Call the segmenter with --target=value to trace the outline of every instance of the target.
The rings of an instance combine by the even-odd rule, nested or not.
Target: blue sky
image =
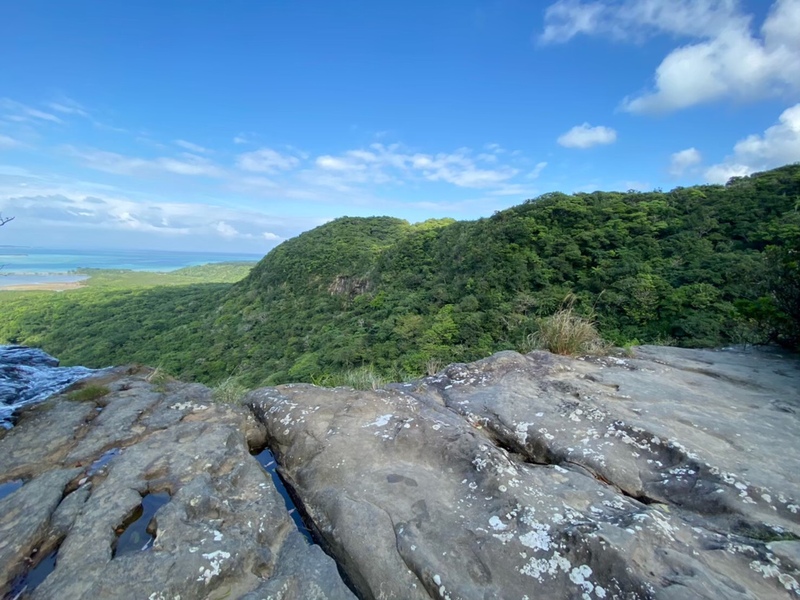
[[[17,218],[2,229],[1,243],[59,247],[122,247],[265,252],[282,240],[339,216],[393,215],[415,222],[433,217],[478,218],[549,191],[644,190],[725,181],[731,177],[800,160],[800,0],[437,0],[292,0],[141,0],[134,2],[30,0],[0,5],[0,212]]]

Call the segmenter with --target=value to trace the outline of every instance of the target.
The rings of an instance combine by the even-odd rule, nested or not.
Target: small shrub
[[[148,382],[152,384],[158,392],[162,393],[166,391],[170,376],[159,366],[146,378]]]
[[[215,402],[223,404],[239,404],[242,399],[249,390],[248,388],[243,385],[234,377],[228,377],[212,389],[212,396]]]
[[[375,390],[387,382],[369,366],[359,368],[346,371],[341,374],[341,385],[347,386],[359,390]]]
[[[632,347],[640,345],[639,339],[630,340],[623,344],[622,348],[623,354],[627,357],[632,358],[636,355]]]
[[[381,376],[370,366],[363,366],[361,367],[341,372],[324,374],[311,377],[312,384],[322,387],[350,387],[359,390],[373,390],[377,389],[389,381]]]
[[[106,386],[95,384],[90,384],[82,388],[71,391],[66,396],[67,399],[78,402],[87,402],[96,400],[108,394],[110,391]]]
[[[567,355],[590,354],[603,353],[607,347],[597,331],[595,322],[591,319],[577,314],[574,309],[575,296],[570,295],[564,301],[560,310],[551,316],[536,319],[537,331],[527,336],[527,348],[532,349],[545,349],[556,354]]]
[[[428,376],[433,376],[437,374],[442,368],[442,362],[439,360],[434,358],[430,358],[427,362],[425,366],[425,371]]]

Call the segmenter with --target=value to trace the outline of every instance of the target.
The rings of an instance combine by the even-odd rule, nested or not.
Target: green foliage
[[[69,392],[66,396],[67,399],[72,401],[83,402],[94,401],[110,393],[110,391],[106,386],[95,384],[90,384],[79,389]]]
[[[389,382],[389,379],[381,376],[370,366],[363,366],[358,368],[336,373],[328,374],[318,377],[313,377],[312,382],[316,385],[326,387],[350,387],[359,390],[375,390]]]
[[[688,346],[722,346],[734,343],[778,342],[796,349],[800,341],[800,166],[792,165],[734,180],[727,186],[709,185],[646,193],[633,192],[551,193],[477,221],[434,220],[415,225],[389,217],[337,219],[277,246],[238,283],[170,274],[171,284],[158,285],[154,273],[146,285],[106,282],[95,272],[85,288],[61,293],[0,293],[0,339],[41,346],[67,363],[95,366],[133,362],[156,364],[177,377],[217,384],[236,372],[236,382],[245,387],[299,381],[326,383],[344,381],[345,373],[371,387],[384,379],[421,375],[452,362],[472,361],[499,350],[518,348],[549,325],[568,294],[574,296],[570,316],[589,315],[601,338],[620,346],[632,340]]]
[[[246,394],[250,390],[239,382],[235,377],[228,377],[215,386],[212,391],[212,396],[215,402],[225,404],[239,404]]]
[[[156,390],[160,393],[166,392],[168,383],[172,379],[167,372],[159,365],[146,377],[147,381],[153,385]]]

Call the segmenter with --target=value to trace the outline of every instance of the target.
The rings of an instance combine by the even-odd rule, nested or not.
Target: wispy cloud
[[[321,180],[329,179],[341,183],[368,183],[383,184],[403,178],[414,178],[435,182],[443,182],[466,188],[484,188],[500,184],[514,177],[520,170],[509,165],[494,165],[495,161],[482,154],[475,157],[469,149],[462,148],[453,152],[432,154],[428,153],[406,151],[398,144],[387,145],[376,143],[365,149],[349,150],[338,156],[325,155],[316,158],[316,167],[326,176],[317,178]],[[478,165],[480,162],[491,163],[491,167]]]
[[[2,134],[0,134],[0,150],[13,148],[21,145],[21,143],[13,138]]]
[[[269,246],[329,219],[316,217],[312,218],[275,216],[256,211],[205,203],[190,203],[135,201],[120,195],[111,195],[101,192],[89,196],[65,189],[59,194],[57,188],[32,188],[28,194],[18,195],[0,185],[0,210],[19,217],[19,222],[26,228],[82,229],[106,232],[110,235],[125,234],[156,234],[164,238],[186,238],[236,240],[251,241],[259,247]]]
[[[586,149],[598,145],[606,145],[614,143],[617,138],[617,133],[614,129],[604,126],[592,126],[586,122],[581,125],[576,126],[560,136],[557,141],[563,147],[571,148]]]
[[[270,148],[261,148],[261,149],[239,155],[237,159],[237,167],[245,171],[264,173],[274,173],[291,170],[297,167],[300,163],[300,159],[294,156],[287,154],[283,154]]]
[[[93,149],[81,149],[67,145],[61,148],[67,154],[79,160],[83,166],[100,171],[121,175],[136,175],[163,172],[181,175],[213,177],[222,177],[225,170],[203,157],[185,153],[177,157],[161,157],[150,159],[123,155],[117,153]]]
[[[543,161],[536,164],[533,170],[529,172],[526,176],[527,179],[536,179],[540,176],[542,172],[548,165],[548,163]]]
[[[5,114],[3,115],[5,119],[16,122],[37,121],[45,121],[55,123],[63,123],[62,119],[55,115],[7,98],[0,98],[0,108]]]
[[[187,141],[179,139],[174,140],[174,144],[184,149],[197,154],[209,154],[213,152],[213,151],[200,145]]]
[[[622,101],[622,109],[635,113],[667,112],[728,97],[751,100],[800,90],[800,37],[800,0],[775,0],[756,37],[751,30],[752,15],[742,12],[740,3],[734,0],[624,0],[620,2],[602,1],[559,0],[548,8],[545,14],[545,28],[539,39],[544,44],[564,43],[579,35],[599,35],[622,41],[639,42],[655,35],[664,34],[692,39],[694,43],[682,45],[668,53],[656,70],[653,90],[629,96]]]
[[[79,103],[67,97],[62,97],[56,102],[50,102],[45,105],[53,111],[69,115],[76,115],[84,117],[88,117],[89,115],[88,111]]]
[[[672,176],[677,177],[683,176],[687,170],[698,165],[702,162],[702,155],[696,148],[692,147],[671,154],[669,171]]]
[[[251,144],[255,143],[257,136],[255,133],[249,132],[242,132],[233,137],[233,143],[238,145]]]

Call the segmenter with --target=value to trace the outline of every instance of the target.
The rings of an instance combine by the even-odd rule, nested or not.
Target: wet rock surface
[[[48,599],[109,598],[168,599],[179,598],[350,599],[354,597],[340,579],[334,561],[300,535],[270,477],[250,454],[250,448],[264,443],[264,431],[246,408],[214,405],[207,387],[170,382],[155,385],[147,380],[151,372],[118,371],[88,382],[106,386],[110,393],[92,402],[74,402],[60,395],[23,411],[16,426],[0,436],[0,484],[8,482],[9,493],[0,501],[0,597]],[[34,590],[28,580],[40,564],[35,579],[44,579]],[[52,564],[55,550],[55,569],[41,574],[41,565]]]
[[[15,345],[0,345],[0,428],[10,428],[13,413],[24,406],[40,401],[82,379],[98,372],[84,367],[60,367],[57,359],[39,349]]]
[[[520,599],[561,598],[768,599],[800,596],[800,361],[763,352],[706,351],[640,347],[634,357],[571,359],[538,352],[523,356],[509,351],[469,365],[452,365],[435,377],[370,392],[291,385],[255,390],[246,399],[265,426],[283,477],[300,499],[319,536],[364,598]]]

